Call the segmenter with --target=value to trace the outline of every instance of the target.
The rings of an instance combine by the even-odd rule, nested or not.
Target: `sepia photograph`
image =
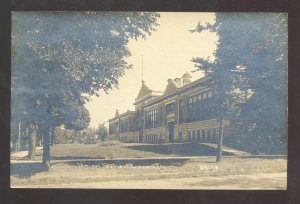
[[[152,12],[72,11],[12,11],[11,16],[11,83],[10,188],[138,189],[232,190],[287,190],[288,96],[288,13],[248,12]]]

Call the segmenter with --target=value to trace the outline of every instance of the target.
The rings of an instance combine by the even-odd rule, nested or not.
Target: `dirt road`
[[[55,184],[39,185],[23,186],[20,188],[86,188],[109,189],[113,188],[126,189],[208,189],[221,190],[232,189],[263,190],[282,190],[286,189],[286,173],[282,172],[282,173],[254,174],[256,175],[237,175],[233,176],[211,177],[179,178],[170,179],[150,180],[133,180],[135,181],[126,180],[103,182],[75,183],[65,183]]]

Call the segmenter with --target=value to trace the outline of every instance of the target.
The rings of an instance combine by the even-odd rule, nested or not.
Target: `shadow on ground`
[[[126,148],[134,150],[145,151],[161,154],[169,155],[184,156],[216,156],[217,152],[215,148],[204,145],[200,143],[181,143],[179,144],[159,144],[139,145],[127,146]],[[223,150],[223,155],[226,156],[230,156],[234,155],[233,153],[225,152]]]
[[[279,155],[287,155],[287,146],[285,143],[281,144],[274,144],[271,142],[265,141],[267,142],[262,143],[250,142],[245,141],[241,143],[231,142],[226,142],[226,141],[222,144],[224,145],[235,149],[244,151],[248,152],[252,154],[258,154]]]
[[[54,160],[69,160],[84,159],[94,159],[96,158],[85,156],[51,156],[51,159]],[[97,159],[106,159],[103,157],[97,157]]]
[[[32,176],[38,173],[46,171],[46,170],[45,166],[41,163],[15,163],[10,165],[11,176],[15,176],[19,178],[27,178]]]
[[[261,159],[269,160],[280,159],[287,159],[287,155],[252,155],[250,156],[240,156],[240,158],[244,158],[247,159],[245,158],[256,159],[254,158]]]

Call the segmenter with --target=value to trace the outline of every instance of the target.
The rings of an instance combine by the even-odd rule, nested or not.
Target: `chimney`
[[[174,80],[177,87],[180,88],[181,86],[181,78],[175,78]]]
[[[116,111],[115,117],[118,117],[119,116],[119,112],[117,108]]]

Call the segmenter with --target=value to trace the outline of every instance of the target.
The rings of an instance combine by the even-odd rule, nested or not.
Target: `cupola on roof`
[[[188,78],[192,78],[192,77],[189,72],[187,72],[181,77],[184,79]]]

